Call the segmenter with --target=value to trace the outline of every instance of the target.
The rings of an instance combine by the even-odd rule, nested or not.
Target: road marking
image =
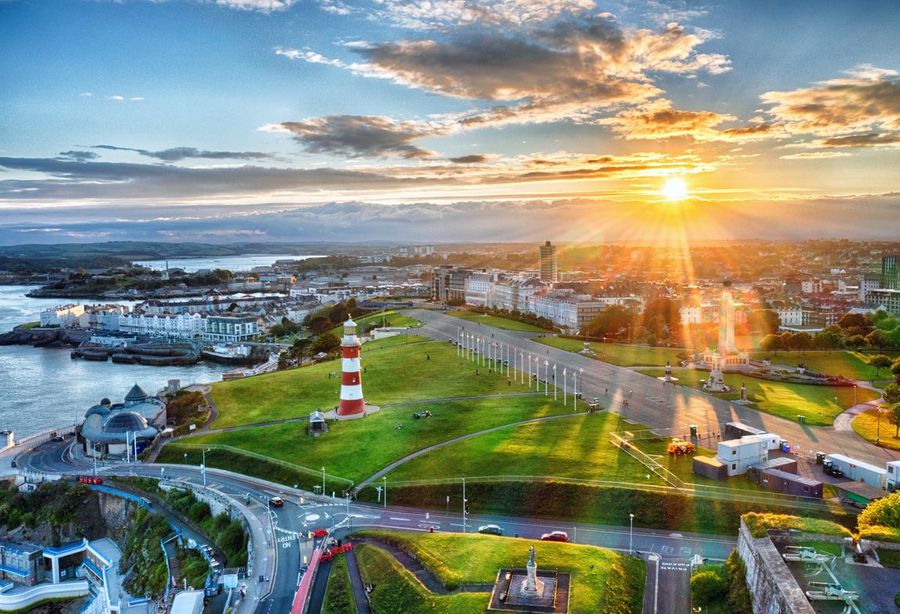
[[[406,518],[394,517],[389,517],[389,520],[397,521],[410,522],[411,522],[411,519]]]
[[[320,516],[317,514],[307,514],[303,519],[307,522],[314,522],[320,519]]]

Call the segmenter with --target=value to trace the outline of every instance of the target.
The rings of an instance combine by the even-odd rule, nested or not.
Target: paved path
[[[369,605],[364,584],[354,551],[350,550],[345,553],[347,561],[350,579],[356,605],[357,614],[371,614],[372,610]]]
[[[454,340],[461,326],[469,333],[493,335],[494,341],[506,343],[535,356],[540,356],[572,371],[580,372],[578,387],[586,397],[600,397],[603,404],[628,420],[646,425],[658,432],[678,434],[686,433],[690,424],[698,425],[702,433],[720,432],[723,424],[730,421],[739,421],[778,435],[789,442],[805,456],[814,456],[816,451],[829,452],[839,451],[857,459],[879,465],[888,460],[900,459],[900,452],[877,447],[867,442],[851,431],[843,431],[830,427],[813,427],[744,407],[694,389],[683,387],[663,386],[660,381],[628,369],[535,342],[519,334],[514,335],[500,329],[470,322],[464,322],[440,312],[417,309],[409,313],[424,323],[416,332],[441,341]]]
[[[836,417],[833,426],[836,431],[853,431],[851,424],[852,420],[858,415],[868,410],[877,408],[880,399],[858,404],[844,411]]]
[[[573,412],[573,413],[553,415],[510,423],[467,434],[428,446],[405,456],[393,462],[362,481],[354,488],[357,492],[401,465],[409,461],[443,447],[499,430],[540,422],[570,418],[576,416],[588,415],[588,412]]]

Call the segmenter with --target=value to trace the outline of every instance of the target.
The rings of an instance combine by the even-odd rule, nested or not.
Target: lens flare
[[[688,188],[686,182],[681,177],[673,177],[666,180],[661,189],[661,194],[667,199],[671,201],[676,201],[685,199],[688,195]]]

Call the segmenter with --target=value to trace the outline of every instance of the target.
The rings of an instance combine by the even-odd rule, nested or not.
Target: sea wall
[[[741,518],[737,550],[746,566],[746,581],[753,600],[753,614],[815,614],[814,610],[791,572],[769,537],[754,538],[745,522]]]

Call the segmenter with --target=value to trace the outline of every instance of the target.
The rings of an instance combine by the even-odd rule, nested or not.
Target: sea
[[[134,264],[142,265],[155,270],[165,270],[166,266],[170,268],[180,268],[189,274],[204,269],[224,269],[236,272],[244,272],[249,271],[258,266],[268,266],[279,260],[301,260],[326,257],[319,255],[241,255],[239,256],[228,256],[205,258],[181,258],[165,260],[157,260],[135,261]]]
[[[14,345],[0,347],[0,430],[12,430],[19,438],[53,429],[67,427],[81,421],[85,411],[105,397],[115,402],[121,401],[132,385],[137,384],[153,395],[164,388],[170,379],[179,379],[182,385],[220,381],[222,373],[230,367],[203,362],[193,366],[162,367],[119,364],[72,359],[69,349],[38,348]],[[12,330],[16,325],[38,320],[41,309],[67,302],[63,299],[38,299],[25,296],[34,286],[0,286],[0,333]],[[245,266],[244,270],[273,263],[277,259],[304,257],[275,255],[201,259],[190,259],[193,270],[218,267]],[[169,263],[170,267],[177,266],[174,260]],[[134,305],[125,300],[119,304]]]

